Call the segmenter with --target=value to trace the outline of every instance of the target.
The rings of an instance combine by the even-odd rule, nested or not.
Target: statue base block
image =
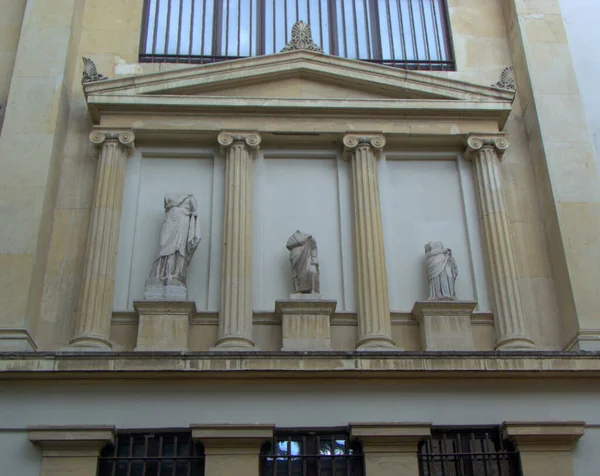
[[[455,301],[432,300],[416,302],[411,312],[419,324],[421,337],[421,346],[424,351],[470,351],[475,350],[472,332],[471,317],[477,303],[472,301]]]
[[[134,301],[134,308],[138,314],[139,318],[137,341],[135,351],[188,351],[189,324],[190,316],[196,312],[195,301],[171,301],[159,300],[147,301]]]
[[[321,300],[321,295],[317,293],[294,293],[290,294],[290,300]]]
[[[336,309],[337,301],[333,300],[322,300],[314,298],[309,298],[304,300],[294,299],[276,301],[275,312],[282,317],[282,351],[331,351],[330,319]],[[304,296],[312,296],[306,294]]]
[[[145,286],[144,299],[150,301],[162,300],[169,301],[187,301],[188,298],[187,293],[187,287],[180,283],[168,283],[166,284],[159,280],[150,279],[146,281]]]

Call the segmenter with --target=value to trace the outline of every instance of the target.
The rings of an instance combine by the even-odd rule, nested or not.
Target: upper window
[[[278,53],[289,41],[293,24],[300,20],[310,24],[314,41],[328,54],[411,69],[436,70],[454,70],[454,64],[448,22],[446,0],[145,0],[143,27],[141,41],[140,62],[155,62],[208,63],[243,57]]]
[[[156,433],[147,432],[119,432],[114,445],[110,445],[104,448],[99,459],[98,476],[204,476],[204,451],[202,445],[193,441],[189,431]]]
[[[521,476],[520,461],[518,453],[510,442],[502,439],[498,428],[482,428],[478,429],[432,429],[432,437],[420,443],[419,452],[420,476],[441,476],[445,475],[460,476]]]
[[[273,440],[264,444],[261,450],[261,476],[333,476],[337,475],[352,476],[364,476],[363,454],[360,445],[356,442],[350,442],[347,433],[343,431],[323,433],[311,431],[297,432],[277,432]]]

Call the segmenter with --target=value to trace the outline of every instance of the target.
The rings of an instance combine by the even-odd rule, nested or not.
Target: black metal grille
[[[434,70],[454,70],[454,61],[448,19],[446,0],[145,0],[144,17],[140,51],[140,62],[208,63],[279,52],[290,39],[292,25],[300,19],[310,24],[315,42],[328,54],[409,69]]]
[[[502,440],[497,428],[488,429],[452,430],[433,430],[431,438],[421,443],[419,451],[420,476],[522,476],[519,457],[518,453],[510,442]]]
[[[190,432],[151,433],[147,432],[125,432],[117,435],[115,443],[104,448],[99,459],[98,476],[204,476],[204,451],[201,444],[193,442]]]
[[[273,440],[264,444],[261,453],[261,476],[364,476],[364,467],[362,450],[359,443],[349,441],[347,434],[339,434],[311,432],[278,433]]]

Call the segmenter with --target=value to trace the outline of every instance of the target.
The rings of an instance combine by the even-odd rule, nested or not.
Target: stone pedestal
[[[192,314],[196,312],[195,303],[191,301],[170,301],[159,300],[155,301],[134,301],[134,307],[139,316],[138,333],[135,351],[188,351],[189,320]]]
[[[313,299],[303,300],[294,299],[276,301],[275,312],[282,316],[282,351],[326,351],[331,350],[330,319],[336,309],[337,301],[333,300],[319,300]]]
[[[169,301],[188,301],[187,287],[182,284],[167,283],[166,284],[159,280],[153,279],[148,279],[145,284],[144,299],[150,301],[164,300]]]
[[[420,301],[416,302],[411,312],[419,324],[422,349],[428,351],[471,351],[475,349],[472,332],[471,317],[477,303],[472,301],[433,301]]]

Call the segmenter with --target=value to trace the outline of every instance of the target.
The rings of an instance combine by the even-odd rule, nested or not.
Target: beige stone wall
[[[57,348],[67,342],[72,333],[73,321],[77,306],[96,165],[86,138],[90,126],[84,99],[78,82],[81,74],[80,56],[90,56],[95,60],[100,72],[110,77],[175,68],[180,66],[139,65],[137,61],[143,0],[86,0],[82,14],[81,41],[68,57],[77,59],[71,79],[73,86],[69,93],[70,105],[67,138],[61,167],[47,270],[45,275],[41,314],[43,318],[38,329],[38,345],[43,348]],[[540,347],[561,348],[565,343],[555,295],[555,282],[562,294],[561,303],[569,303],[569,286],[559,282],[568,270],[556,265],[550,266],[547,235],[554,229],[546,211],[543,216],[538,200],[547,203],[550,196],[539,173],[534,174],[524,119],[527,112],[525,95],[520,94],[506,127],[512,146],[504,156],[502,168],[508,211],[511,222],[526,323],[534,340]],[[516,57],[512,54],[501,2],[497,0],[449,0],[449,10],[458,72],[437,74],[486,85],[496,82],[503,68],[511,64]],[[587,206],[574,204],[572,216],[581,215],[581,221],[594,216]],[[417,342],[407,338],[410,330],[400,336],[396,328],[393,337],[400,340],[405,349],[414,348]],[[474,334],[489,337],[489,328],[479,326]],[[561,71],[546,71],[550,84],[554,73],[560,79]],[[584,243],[594,238],[583,234],[575,239]],[[577,282],[584,292],[586,282]],[[561,244],[551,240],[551,246],[557,247]],[[479,349],[488,346],[475,343]],[[552,110],[544,113],[552,117]],[[264,341],[266,337],[256,337]]]
[[[2,15],[0,19],[0,29],[1,33],[0,40],[0,130],[1,130],[4,117],[9,90],[18,45],[26,0],[0,0],[0,11],[2,11]]]

